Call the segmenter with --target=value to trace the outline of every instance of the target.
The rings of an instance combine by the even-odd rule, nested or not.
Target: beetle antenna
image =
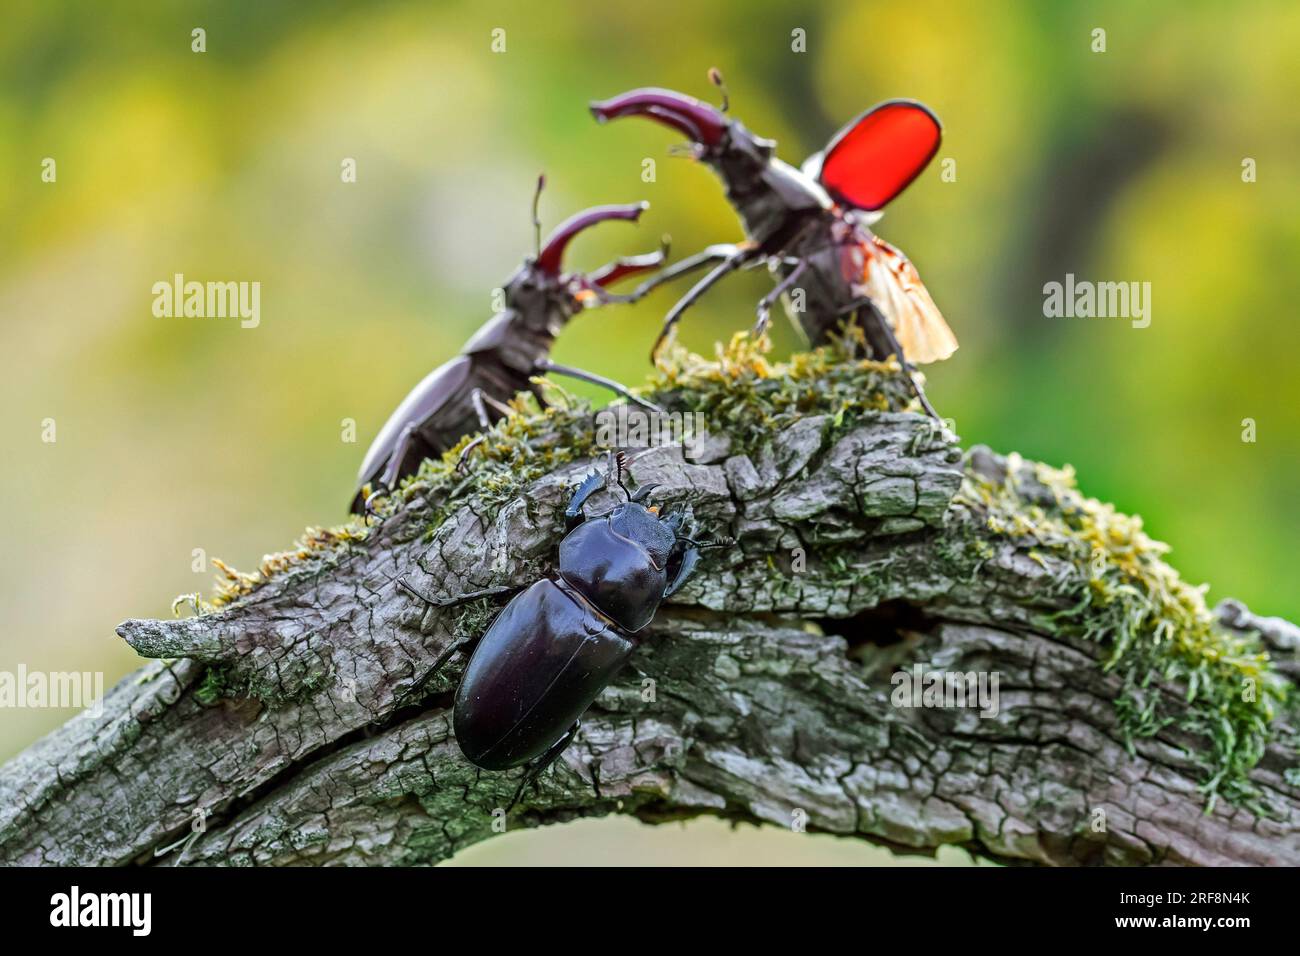
[[[722,97],[722,102],[720,108],[721,112],[726,113],[729,109],[729,95],[721,73],[716,67],[711,67],[708,72],[709,81],[720,90]]]
[[[632,495],[624,484],[622,478],[626,468],[627,460],[626,453],[622,451],[615,452],[611,449],[609,464],[609,476],[623,492],[627,501],[632,502]]]
[[[678,535],[676,541],[686,543],[700,550],[705,550],[714,548],[727,547],[735,544],[734,540],[728,539],[719,539],[711,541],[698,541],[688,536],[682,535]]]
[[[545,173],[539,173],[532,205],[532,218],[535,235],[535,257],[540,257],[541,247],[541,223],[539,213],[540,196],[545,184]]]

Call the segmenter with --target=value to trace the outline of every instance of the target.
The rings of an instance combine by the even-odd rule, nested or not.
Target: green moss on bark
[[[983,527],[942,540],[935,551],[954,579],[970,579],[1007,539],[1033,560],[1057,559],[1066,569],[1053,586],[1071,605],[1047,625],[1061,632],[1082,635],[1106,649],[1103,666],[1122,677],[1124,690],[1116,704],[1128,741],[1152,735],[1171,722],[1210,741],[1210,751],[1192,755],[1204,766],[1204,787],[1210,807],[1220,794],[1239,801],[1252,797],[1246,778],[1270,739],[1270,724],[1287,687],[1255,640],[1217,627],[1201,589],[1187,585],[1164,559],[1168,548],[1146,536],[1140,520],[1079,493],[1072,472],[1024,461],[1010,455],[1004,475],[994,477],[970,467],[956,501],[984,519]],[[916,409],[910,386],[895,364],[858,359],[862,343],[842,343],[772,364],[766,359],[766,344],[738,335],[710,361],[679,349],[658,367],[641,391],[671,411],[704,412],[713,426],[724,430],[733,454],[754,454],[774,435],[805,417],[827,416],[830,439],[881,412]],[[565,465],[599,455],[590,405],[549,384],[548,408],[542,410],[531,395],[515,399],[515,414],[490,429],[465,474],[455,468],[463,443],[436,460],[427,461],[381,507],[381,520],[417,497],[426,500],[430,533],[457,509],[472,501],[475,512],[488,519],[537,479]],[[312,530],[289,551],[267,557],[257,571],[245,575],[217,562],[222,574],[213,598],[196,606],[202,614],[244,598],[278,575],[315,572],[366,541],[374,528],[355,517],[337,528]],[[859,571],[837,560],[832,549],[822,549],[821,566],[848,585]],[[199,693],[211,700],[234,693],[218,672],[210,671]],[[494,606],[468,608],[457,631],[481,630]],[[1168,687],[1176,687],[1187,703],[1172,715]],[[241,696],[258,696],[262,688],[237,688]]]
[[[970,469],[959,499],[980,506],[987,515],[987,531],[1020,542],[1030,555],[1048,553],[1067,562],[1074,570],[1059,586],[1075,603],[1055,621],[1062,628],[1085,637],[1108,649],[1103,666],[1121,676],[1124,690],[1115,704],[1130,744],[1173,723],[1212,742],[1211,752],[1192,754],[1205,767],[1204,789],[1209,809],[1220,794],[1239,801],[1254,796],[1245,776],[1263,755],[1277,707],[1286,697],[1287,687],[1256,638],[1219,627],[1204,599],[1205,588],[1188,585],[1164,559],[1168,546],[1147,536],[1139,516],[1129,516],[1078,491],[1072,469],[1060,470],[1008,456],[1005,481],[995,481]],[[1177,718],[1170,713],[1170,699],[1161,685],[1178,687],[1186,702]]]

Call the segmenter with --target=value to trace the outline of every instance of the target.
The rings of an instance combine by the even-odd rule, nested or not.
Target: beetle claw
[[[376,488],[366,497],[364,504],[364,514],[367,519],[373,518],[382,520],[377,508],[375,506],[376,501],[390,496],[390,490],[382,484],[377,484]]]
[[[485,435],[479,435],[463,448],[457,460],[455,468],[457,474],[466,474],[468,471],[468,463],[471,452],[485,441]]]
[[[632,494],[630,501],[637,503],[642,503],[648,500],[655,490],[660,487],[660,484],[651,482],[641,486]]]

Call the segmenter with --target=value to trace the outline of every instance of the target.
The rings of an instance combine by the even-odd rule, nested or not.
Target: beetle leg
[[[581,719],[575,721],[568,731],[540,757],[528,765],[515,793],[510,803],[506,809],[507,814],[517,804],[527,785],[532,782],[553,763],[568,747],[576,736],[581,726]]]
[[[870,298],[864,297],[853,302],[841,309],[837,316],[850,314],[860,308],[869,309],[875,320],[880,331],[897,358],[912,387],[914,393],[929,416],[936,421],[942,421],[930,403],[922,388],[915,379],[915,367],[909,362],[895,336],[889,322]]]
[[[487,431],[494,424],[487,412],[487,406],[490,406],[504,417],[512,414],[510,407],[486,394],[483,389],[475,387],[470,394],[470,399],[480,423],[482,430]]]
[[[662,346],[686,310],[700,298],[714,285],[727,275],[738,269],[748,261],[762,254],[756,246],[736,247],[736,251],[718,265],[686,293],[673,307],[665,318],[662,329],[652,348],[650,361],[655,362]]]
[[[930,418],[937,422],[941,420],[922,388],[915,378],[915,368],[907,359],[888,322],[873,303],[871,307],[876,314],[885,334],[907,377],[917,398]]]
[[[808,266],[808,260],[800,259],[789,274],[783,279],[766,295],[759,302],[757,308],[757,320],[753,329],[752,336],[756,338],[760,337],[766,330],[769,320],[771,308],[778,298],[793,285]]]
[[[594,283],[589,285],[584,284],[583,288],[592,294],[596,303],[601,306],[613,304],[633,304],[640,299],[635,292],[624,294],[612,292]]]
[[[404,575],[397,579],[398,585],[410,594],[422,601],[433,606],[442,608],[451,607],[484,597],[492,597],[521,590],[518,586],[495,586],[461,594],[449,599],[436,599],[422,593],[411,584]]]
[[[566,532],[572,530],[584,520],[582,509],[587,499],[605,487],[607,477],[597,472],[591,472],[577,488],[565,511],[566,527]]]
[[[373,483],[375,487],[364,502],[364,511],[367,516],[376,516],[377,512],[374,506],[376,500],[388,496],[399,479],[401,466],[417,437],[417,423],[411,422],[403,428],[387,461],[383,470]]]
[[[471,403],[479,420],[480,427],[485,431],[489,429],[492,423],[487,413],[486,407],[484,403],[484,394],[482,388],[474,388],[470,394]]]
[[[736,254],[738,247],[732,244],[715,244],[666,268],[636,287],[628,296],[633,301],[638,300],[660,285],[696,271],[708,265],[722,261]]]
[[[378,478],[378,483],[386,488],[392,488],[398,479],[399,471],[403,460],[409,451],[417,433],[417,423],[411,422],[404,427],[398,438],[393,451],[384,470]]]
[[[402,707],[408,702],[419,698],[427,684],[440,673],[444,665],[457,652],[477,642],[482,635],[474,637],[462,636],[453,641],[438,657],[425,675],[403,693],[395,702],[395,706]],[[452,607],[479,598],[496,596],[519,591],[521,587],[509,586],[494,587],[466,593],[447,600],[433,599],[417,590],[404,575],[397,579],[398,585],[416,598],[435,607],[444,608]]]
[[[663,409],[651,402],[633,394],[627,387],[615,381],[587,371],[555,363],[547,359],[542,359],[534,366],[538,372],[549,372],[570,377],[607,388],[629,401],[657,414],[664,414]]]
[[[416,682],[395,700],[394,707],[401,707],[421,697],[425,688],[441,671],[446,662],[458,651],[476,642],[479,638],[459,637],[451,643],[435,661],[424,676]]]
[[[394,708],[404,707],[408,703],[419,699],[423,694],[425,688],[439,674],[446,663],[459,651],[479,641],[482,635],[475,637],[462,636],[454,640],[437,658],[424,676],[414,683],[394,700]]]
[[[489,406],[505,417],[512,414],[512,410],[506,405],[486,394],[483,389],[475,387],[470,394],[470,399],[482,430],[487,431],[492,427],[493,423],[488,413]],[[456,472],[463,473],[467,470],[469,457],[473,450],[485,441],[485,436],[479,435],[462,450],[457,460],[455,468]]]

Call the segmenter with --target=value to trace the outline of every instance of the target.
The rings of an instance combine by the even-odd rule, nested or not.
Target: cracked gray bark
[[[955,844],[996,860],[1047,864],[1300,864],[1300,791],[1283,777],[1295,753],[1275,743],[1251,777],[1278,812],[1268,819],[1222,801],[1206,815],[1192,755],[1204,743],[1170,727],[1126,750],[1113,706],[1118,679],[1098,666],[1102,648],[1059,632],[1050,618],[1070,603],[1052,584],[1068,571],[1009,542],[975,564],[961,557],[971,529],[982,525],[979,507],[954,498],[967,466],[994,474],[1008,463],[979,448],[964,461],[954,441],[914,414],[882,413],[832,438],[823,417],[804,419],[749,457],[719,439],[692,462],[675,445],[634,452],[630,470],[637,483],[660,482],[665,501],[690,501],[702,528],[736,538],[736,548],[710,552],[696,578],[660,611],[629,667],[588,712],[578,740],[507,818],[510,829],[618,812],[653,822],[707,813],[788,827],[801,812],[809,830],[860,838],[918,854]],[[465,500],[429,535],[433,503],[416,495],[362,544],[275,578],[226,611],[182,620],[125,622],[118,633],[151,663],[107,694],[102,717],[72,720],[0,770],[0,860],[28,864],[172,864],[180,854],[154,855],[186,837],[197,813],[207,825],[184,851],[184,865],[385,864],[436,862],[495,832],[519,775],[479,772],[461,757],[450,728],[450,699],[467,656],[459,650],[433,671],[465,625],[466,610],[425,607],[394,584],[401,573],[427,593],[451,596],[495,584],[526,585],[549,568],[569,488],[593,466],[584,461],[544,477],[497,511]],[[1001,672],[1001,713],[984,720],[973,710],[900,709],[890,705],[892,671],[918,662],[928,669]],[[1300,632],[1286,621],[1258,618],[1234,601],[1219,609],[1224,626],[1258,631],[1275,655],[1294,656]],[[212,665],[237,692],[209,704],[197,690]],[[1105,832],[1093,831],[1096,810],[1105,811]],[[1292,662],[1278,666],[1294,682]]]

